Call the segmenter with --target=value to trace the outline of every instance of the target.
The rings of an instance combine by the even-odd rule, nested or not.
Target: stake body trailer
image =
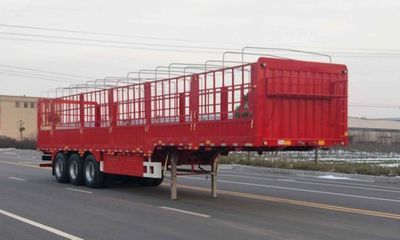
[[[216,198],[217,157],[233,151],[269,151],[308,150],[346,145],[348,141],[347,118],[348,95],[347,84],[347,69],[345,65],[261,57],[255,62],[209,70],[205,68],[205,72],[187,73],[144,82],[140,82],[53,98],[41,98],[38,103],[38,149],[44,152],[43,159],[51,161],[47,165],[53,167],[53,174],[59,182],[70,182],[74,184],[85,184],[90,187],[101,187],[106,174],[114,174],[134,177],[140,184],[154,186],[160,184],[167,170],[171,170],[171,197],[176,200],[176,178],[179,164],[193,166],[182,170],[189,174],[209,173],[212,177],[212,195]],[[212,170],[206,170],[200,165],[210,165]]]

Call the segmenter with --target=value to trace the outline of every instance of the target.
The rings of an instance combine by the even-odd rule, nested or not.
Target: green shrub
[[[36,149],[36,140],[34,139],[28,139],[18,140],[8,137],[4,136],[0,136],[0,148],[8,148],[27,149]]]
[[[400,176],[400,166],[398,167],[393,169],[393,175],[398,176]]]
[[[24,139],[20,141],[17,141],[16,148],[19,149],[32,149],[32,150],[36,149],[37,144],[36,140],[30,139]]]

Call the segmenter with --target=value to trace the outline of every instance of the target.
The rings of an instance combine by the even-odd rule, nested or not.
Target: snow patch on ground
[[[321,176],[317,176],[316,178],[326,179],[341,180],[351,180],[351,178],[345,177],[340,177],[332,175],[325,175]]]
[[[0,152],[4,152],[17,150],[14,148],[0,148]]]

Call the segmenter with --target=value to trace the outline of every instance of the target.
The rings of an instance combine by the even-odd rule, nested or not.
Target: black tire
[[[152,186],[158,186],[163,182],[164,178],[163,177],[158,179],[153,179],[153,181],[151,185]]]
[[[137,178],[137,183],[142,186],[158,186],[163,182],[163,178],[152,178],[140,177],[142,178]]]
[[[100,170],[99,162],[97,162],[93,155],[88,155],[85,159],[84,163],[84,167],[83,171],[84,181],[87,187],[92,188],[98,188],[103,187],[104,181],[104,174]]]
[[[71,184],[76,185],[83,185],[84,183],[84,178],[83,173],[84,175],[83,165],[83,161],[79,154],[75,153],[70,156],[69,161],[68,171],[69,177]]]
[[[69,181],[68,169],[68,165],[67,156],[63,153],[58,153],[55,158],[54,160],[53,167],[54,174],[57,181],[57,182],[62,183],[68,183]]]

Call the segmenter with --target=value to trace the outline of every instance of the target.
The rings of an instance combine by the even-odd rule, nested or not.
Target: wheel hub
[[[93,164],[94,163],[90,162],[86,165],[85,173],[86,179],[90,182],[92,182],[93,181],[95,169]]]

